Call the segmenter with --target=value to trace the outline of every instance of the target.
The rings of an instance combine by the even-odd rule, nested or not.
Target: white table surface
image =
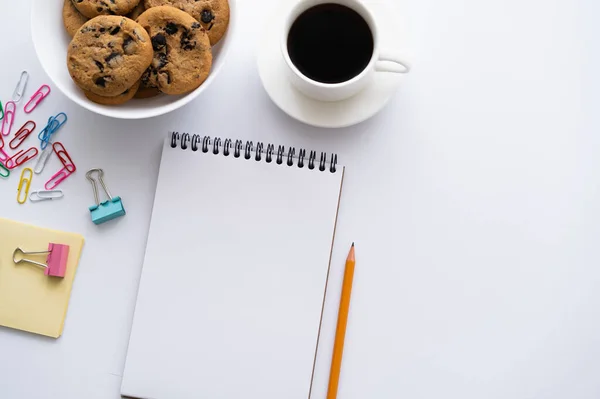
[[[415,67],[387,108],[372,120],[351,128],[331,132],[305,126],[280,113],[262,90],[255,66],[256,40],[275,2],[239,0],[240,20],[229,61],[214,85],[191,105],[169,115],[147,121],[114,121],[83,110],[55,91],[32,116],[42,127],[47,116],[64,110],[70,119],[59,137],[77,163],[78,173],[62,184],[67,196],[62,202],[18,205],[15,199],[17,178],[0,182],[0,216],[85,235],[86,245],[75,282],[63,336],[58,341],[0,327],[0,396],[4,399],[118,399],[158,168],[161,141],[168,130],[189,131],[336,151],[347,170],[331,273],[339,277],[350,242],[356,240],[358,260],[339,399],[388,398],[459,398],[463,399],[594,398],[600,397],[600,251],[600,175],[598,102],[600,61],[597,43],[599,4],[591,0],[507,0],[503,1],[457,0],[397,1],[408,21]],[[31,72],[30,90],[49,81],[36,58],[29,32],[30,1],[0,1],[0,100],[8,100],[22,68]],[[103,167],[112,193],[123,197],[128,214],[121,220],[98,227],[91,223],[87,208],[93,201],[91,189],[83,174],[90,167]],[[339,290],[331,286],[313,398],[324,398]],[[42,178],[35,178],[33,186],[39,187],[59,165],[53,158]],[[26,120],[21,112],[15,129]]]

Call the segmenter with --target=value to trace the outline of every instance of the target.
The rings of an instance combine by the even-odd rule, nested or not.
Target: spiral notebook
[[[257,398],[266,399],[307,399],[310,393],[343,179],[344,168],[337,165],[337,155],[267,144],[171,133],[164,146],[147,246],[121,390],[122,395],[135,398],[174,399],[200,398],[223,399]]]

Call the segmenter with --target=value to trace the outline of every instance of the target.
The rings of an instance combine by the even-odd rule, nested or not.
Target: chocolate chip
[[[181,36],[180,44],[182,49],[185,50],[193,50],[196,46],[196,41],[193,41],[193,34],[189,34],[191,33],[187,31],[184,31]]]
[[[97,7],[97,12],[101,13],[103,10],[103,8],[101,7]]]
[[[201,27],[201,25],[197,22],[195,22],[191,25],[192,29],[197,29]]]
[[[104,77],[100,77],[96,79],[95,84],[102,87],[106,87],[106,79]]]
[[[178,29],[177,24],[170,22],[166,25],[165,31],[167,34],[172,35],[176,33],[177,33]]]
[[[137,46],[134,40],[131,36],[127,36],[124,40],[123,45],[123,50],[125,54],[129,55],[133,54],[136,50]]]
[[[150,76],[151,70],[149,67],[144,73],[141,78],[142,85],[145,87],[151,86],[150,85]]]
[[[114,52],[112,53],[108,56],[105,59],[105,60],[107,63],[111,61],[111,60],[120,55],[119,53]]]
[[[113,35],[117,34],[121,29],[120,26],[117,26],[115,27],[110,30],[110,34]]]
[[[109,66],[114,68],[122,62],[122,56],[120,53],[114,52],[105,58],[105,61]]]
[[[167,44],[165,35],[159,34],[158,34],[151,38],[152,42],[153,48],[156,52],[157,51],[161,50]]]
[[[209,10],[206,9],[201,12],[201,20],[202,22],[207,24],[211,22],[215,17],[214,16],[210,10]]]
[[[156,69],[160,69],[167,65],[168,63],[167,55],[163,53],[155,53],[152,64],[152,67]]]
[[[107,30],[103,27],[98,30],[102,33],[103,33]]]
[[[103,72],[104,71],[104,67],[102,63],[98,61],[95,60],[95,63],[98,68],[101,71],[99,72]]]
[[[159,81],[161,84],[162,85],[167,85],[171,84],[171,79],[170,75],[168,71],[162,71],[158,77]]]

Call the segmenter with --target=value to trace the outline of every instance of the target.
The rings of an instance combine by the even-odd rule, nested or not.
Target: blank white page
[[[121,391],[124,396],[153,399],[209,398],[214,399],[308,399],[343,176],[343,167],[334,173],[275,164],[241,158],[171,148],[167,140],[164,148],[147,247]]]

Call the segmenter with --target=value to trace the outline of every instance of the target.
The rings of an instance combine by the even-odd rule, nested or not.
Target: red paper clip
[[[54,142],[53,147],[54,151],[67,171],[71,173],[76,172],[76,167],[70,156],[67,152],[64,146],[61,142]]]
[[[10,141],[9,146],[11,149],[15,149],[19,147],[23,142],[33,131],[36,127],[36,123],[30,120],[23,125],[15,134],[15,137]]]
[[[6,168],[11,170],[21,165],[34,158],[38,155],[38,151],[36,147],[32,147],[26,150],[21,150],[8,159],[5,164]]]
[[[54,142],[53,147],[54,151],[60,160],[64,167],[60,170],[47,181],[44,186],[46,190],[53,190],[61,183],[76,171],[76,167],[74,163],[61,142]]]
[[[16,109],[16,104],[12,101],[10,101],[5,104],[5,116],[2,122],[2,126],[0,132],[3,136],[8,136],[12,128],[14,121]]]
[[[42,85],[33,95],[25,106],[24,109],[25,113],[29,114],[50,94],[51,90],[48,85]]]

